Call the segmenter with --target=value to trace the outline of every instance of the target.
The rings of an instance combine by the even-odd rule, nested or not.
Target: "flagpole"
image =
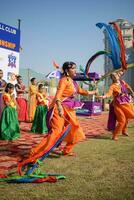
[[[21,23],[21,19],[18,19],[18,29],[20,30]]]
[[[28,80],[28,89],[29,87],[30,75],[30,70],[31,69],[27,68],[27,72]]]

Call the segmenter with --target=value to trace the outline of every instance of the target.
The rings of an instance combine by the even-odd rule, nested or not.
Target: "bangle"
[[[60,99],[56,99],[56,102],[59,102],[57,101],[61,102],[61,100]]]

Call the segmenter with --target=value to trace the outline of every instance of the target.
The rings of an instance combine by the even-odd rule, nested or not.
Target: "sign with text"
[[[20,30],[15,28],[8,25],[6,25],[2,23],[0,23],[0,69],[2,69],[4,74],[3,79],[4,79],[8,82],[10,82],[14,83],[15,79],[15,74],[16,76],[19,72],[19,60],[20,42]]]
[[[0,23],[0,47],[3,48],[18,52],[19,52],[20,46],[20,30],[4,24],[2,23]]]

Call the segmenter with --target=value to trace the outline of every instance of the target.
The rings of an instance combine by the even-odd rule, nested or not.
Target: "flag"
[[[62,74],[60,71],[56,70],[54,71],[53,71],[46,75],[46,78],[51,79],[51,78],[55,78],[60,79]]]

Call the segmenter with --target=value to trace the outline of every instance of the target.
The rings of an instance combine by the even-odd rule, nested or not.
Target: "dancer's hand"
[[[134,97],[134,91],[131,96],[132,96],[133,99]]]
[[[29,93],[29,92],[26,88],[24,91],[25,94]]]
[[[63,117],[64,114],[62,106],[58,106],[58,113],[60,117]]]
[[[17,103],[16,108],[19,112],[20,108],[20,107]]]
[[[103,96],[96,96],[96,98],[101,99],[105,99],[106,98],[104,94]]]
[[[15,94],[13,94],[15,93],[11,94],[12,99],[15,99]]]
[[[88,94],[91,95],[97,95],[98,93],[98,89],[92,91],[88,91]]]
[[[95,95],[97,95],[99,91],[98,92],[98,88],[94,91],[95,93]]]

